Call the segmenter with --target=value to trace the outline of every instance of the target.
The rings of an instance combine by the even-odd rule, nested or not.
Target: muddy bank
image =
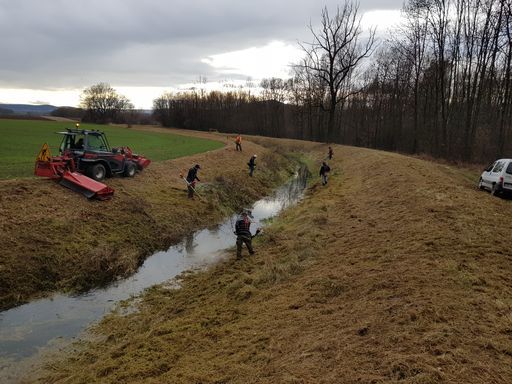
[[[38,179],[19,179],[0,182],[0,242],[2,246],[2,257],[0,263],[0,308],[4,309],[56,291],[84,291],[133,273],[148,255],[159,249],[164,249],[195,229],[215,224],[232,210],[245,205],[268,193],[292,174],[295,166],[293,159],[250,142],[244,143],[244,153],[236,152],[224,135],[189,133],[225,142],[229,145],[222,149],[184,158],[153,164],[133,179],[113,178],[106,182],[117,190],[113,200],[105,202],[91,201],[48,180]],[[206,199],[187,200],[185,184],[179,176],[181,170],[186,170],[196,163],[201,164],[199,191]],[[249,178],[246,171],[247,160],[253,153],[258,154],[258,167],[254,178]]]
[[[76,350],[48,364],[45,372],[34,382],[45,383],[155,383],[159,382],[208,383],[342,383],[361,382],[388,383],[507,383],[512,381],[511,338],[512,285],[511,254],[507,248],[512,228],[508,219],[512,213],[510,201],[498,199],[477,190],[464,173],[454,168],[388,153],[335,146],[335,159],[330,163],[333,170],[328,186],[324,188],[317,182],[311,187],[305,200],[275,221],[258,243],[255,257],[238,262],[231,259],[205,272],[184,276],[181,289],[155,288],[144,296],[135,314],[108,316],[95,330],[96,339],[74,346]],[[313,152],[318,161],[326,155],[322,152]]]

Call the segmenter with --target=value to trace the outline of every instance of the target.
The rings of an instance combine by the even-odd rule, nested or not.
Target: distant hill
[[[14,113],[15,112],[10,109],[0,107],[0,115],[9,115]]]
[[[58,107],[51,105],[41,105],[19,104],[4,104],[0,103],[0,108],[13,111],[14,114],[31,114],[44,115],[49,114]]]

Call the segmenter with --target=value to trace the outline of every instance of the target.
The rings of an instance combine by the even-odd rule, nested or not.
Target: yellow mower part
[[[51,154],[50,149],[47,143],[44,143],[36,159],[36,163],[38,161],[45,162],[49,162],[51,157]]]

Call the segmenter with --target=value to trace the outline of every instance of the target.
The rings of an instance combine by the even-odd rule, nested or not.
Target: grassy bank
[[[57,155],[62,136],[55,133],[66,128],[74,128],[74,122],[63,122],[28,120],[18,120],[0,119],[0,175],[0,179],[7,179],[17,177],[28,177],[33,175],[35,159],[43,143],[48,143],[53,155]],[[129,146],[137,153],[143,154],[153,161],[162,161],[195,154],[223,147],[222,142],[209,140],[203,138],[172,134],[168,132],[131,129],[112,126],[89,124],[81,124],[81,129],[97,129],[105,132],[111,146]]]
[[[0,262],[0,308],[6,308],[53,291],[83,291],[133,273],[147,256],[157,250],[164,249],[195,229],[203,228],[217,222],[232,209],[238,209],[268,193],[277,185],[289,177],[294,167],[293,161],[279,154],[252,143],[246,143],[248,152],[238,153],[231,147],[183,158],[155,163],[132,179],[114,178],[106,182],[116,190],[113,200],[104,202],[89,200],[46,179],[27,179],[5,180],[0,182],[0,242],[3,246]],[[205,194],[205,200],[187,200],[186,185],[179,175],[196,163],[201,164],[199,191]],[[259,166],[254,178],[249,178],[245,168],[250,153],[258,153]],[[226,140],[222,135],[193,134],[194,138],[208,137],[218,140]],[[151,128],[150,134],[167,134]]]
[[[327,188],[315,182],[305,200],[277,219],[256,244],[257,255],[240,261],[229,259],[207,271],[183,276],[180,289],[157,287],[146,294],[135,313],[108,316],[95,330],[95,340],[77,345],[70,356],[51,362],[35,383],[346,383],[506,383],[512,381],[512,293],[511,254],[509,250],[511,203],[476,190],[465,174],[454,168],[389,153],[335,146],[335,158],[331,164],[333,171]],[[319,160],[326,154],[311,147],[309,154]]]

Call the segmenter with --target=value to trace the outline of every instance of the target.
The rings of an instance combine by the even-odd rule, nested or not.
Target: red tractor
[[[133,177],[137,171],[141,171],[150,164],[150,160],[140,155],[134,154],[129,147],[123,147],[111,148],[104,133],[97,130],[68,129],[57,133],[64,135],[59,148],[60,156],[50,157],[48,146],[44,145],[36,161],[35,175],[57,179],[61,184],[71,189],[81,192],[89,198],[93,197],[104,199],[111,197],[114,191],[100,182],[106,177],[110,177],[117,174],[128,177]]]

